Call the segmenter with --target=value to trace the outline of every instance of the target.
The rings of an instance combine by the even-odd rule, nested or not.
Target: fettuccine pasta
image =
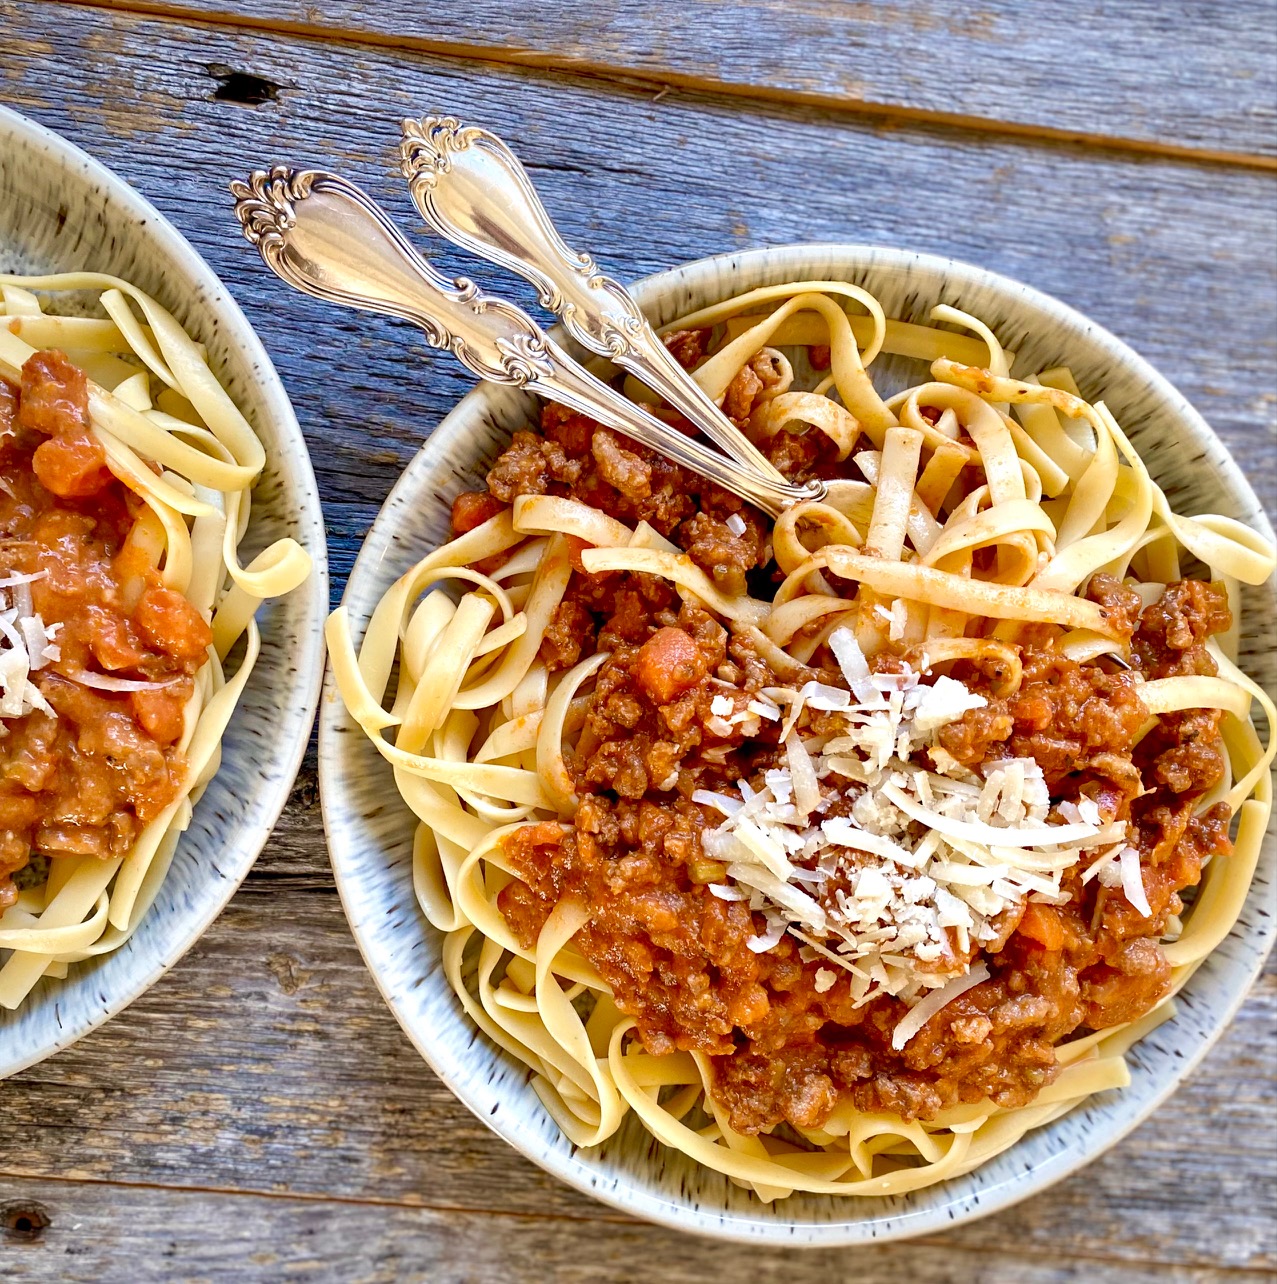
[[[1128,1084],[1127,1048],[1173,1012],[1173,995],[1232,928],[1249,886],[1271,807],[1273,703],[1236,665],[1238,586],[1263,584],[1275,567],[1267,539],[1223,516],[1176,514],[1108,405],[1082,397],[1067,369],[1022,372],[980,319],[942,305],[927,326],[896,321],[860,286],[814,280],[753,291],[685,317],[665,331],[668,347],[733,420],[789,477],[827,481],[827,494],[770,522],[731,496],[579,416],[547,406],[539,434],[517,433],[481,491],[456,498],[453,538],[400,576],[358,636],[344,607],[326,630],[337,685],[350,713],[385,759],[417,824],[413,879],[422,912],[443,938],[443,967],[463,1009],[490,1040],[529,1068],[539,1098],[574,1146],[598,1146],[633,1112],[655,1139],[769,1200],[801,1193],[896,1195],[964,1174],[1095,1094]],[[916,360],[918,381],[889,393],[870,374],[880,352]]]
[[[222,736],[258,657],[260,639],[253,616],[261,602],[295,589],[311,572],[308,553],[293,538],[280,539],[243,564],[238,549],[249,524],[251,491],[266,461],[260,440],[208,366],[205,352],[157,301],[125,280],[81,272],[40,277],[0,277],[0,686],[4,731],[0,744],[0,1006],[17,1008],[42,977],[64,977],[70,965],[115,951],[130,938],[158,893],[193,807],[219,767]],[[48,301],[92,295],[102,315],[64,315],[45,309]]]

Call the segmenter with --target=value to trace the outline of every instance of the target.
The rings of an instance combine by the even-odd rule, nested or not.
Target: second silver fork
[[[244,233],[269,267],[289,285],[332,303],[398,316],[419,326],[432,346],[450,351],[469,371],[489,382],[524,388],[575,410],[705,477],[776,518],[786,507],[821,494],[820,484],[798,486],[778,481],[711,449],[651,415],[587,371],[547,335],[516,304],[484,293],[468,280],[447,281],[418,254],[375,201],[355,185],[334,174],[276,166],[230,184]]]
[[[470,252],[507,268],[535,285],[542,305],[559,316],[568,332],[580,345],[620,366],[650,387],[734,459],[778,483],[786,479],[672,357],[622,283],[602,273],[589,253],[572,251],[560,235],[521,162],[497,135],[446,115],[402,120],[401,167],[420,214],[437,233]]]

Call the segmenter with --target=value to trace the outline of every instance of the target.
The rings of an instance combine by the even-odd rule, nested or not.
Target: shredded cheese
[[[897,1024],[892,1033],[892,1048],[897,1051],[902,1050],[933,1016],[965,992],[989,978],[988,966],[982,961],[963,976],[955,977],[940,989],[934,990],[921,999]]]
[[[52,710],[37,686],[30,680],[30,674],[61,658],[60,648],[55,640],[61,626],[57,623],[47,626],[33,607],[30,584],[44,577],[44,571],[31,574],[12,574],[0,580],[0,718],[21,718],[35,711],[52,714]]]
[[[1144,917],[1150,917],[1152,913],[1143,883],[1138,850],[1130,846],[1124,846],[1119,855],[1119,861],[1121,885],[1125,896],[1135,910]]]
[[[1053,807],[1039,764],[1028,758],[989,762],[978,775],[952,760],[935,741],[938,730],[986,701],[959,681],[943,676],[928,684],[905,664],[900,672],[873,674],[850,629],[833,633],[830,645],[850,690],[812,681],[797,691],[768,687],[767,705],[790,709],[782,728],[783,764],[764,771],[761,783],[738,782],[739,798],[698,789],[692,798],[723,819],[701,834],[706,854],[727,864],[728,881],[711,889],[717,897],[737,887],[766,926],[748,945],[759,954],[775,948],[787,932],[798,940],[804,961],[820,963],[821,986],[831,988],[826,961],[850,973],[851,1000],[860,1006],[881,995],[894,995],[924,1014],[899,1037],[907,1041],[933,1012],[981,975],[980,948],[1000,938],[1004,916],[1017,912],[1029,898],[1063,904],[1062,874],[1087,856],[1088,876],[1109,885],[1121,864],[1128,896],[1139,908],[1138,856],[1133,883],[1126,871],[1127,825],[1106,818],[1090,798]],[[800,726],[794,708],[821,711],[821,737]],[[762,701],[752,697],[745,713],[759,713]]]

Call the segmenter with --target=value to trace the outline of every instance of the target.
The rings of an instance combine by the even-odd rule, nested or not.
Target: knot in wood
[[[52,1224],[51,1214],[45,1206],[34,1200],[17,1200],[0,1204],[0,1225],[3,1229],[4,1238],[12,1242],[29,1243],[38,1241],[47,1227]]]

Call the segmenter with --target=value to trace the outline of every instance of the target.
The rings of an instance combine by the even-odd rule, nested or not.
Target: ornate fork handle
[[[730,421],[669,353],[623,285],[600,272],[589,254],[573,252],[558,233],[520,161],[498,137],[478,127],[462,127],[454,117],[430,116],[402,121],[401,167],[417,207],[429,225],[449,240],[526,278],[537,288],[543,306],[559,315],[569,333],[584,347],[613,361],[650,386],[729,454],[775,481],[784,481],[779,471]]]
[[[288,284],[325,301],[400,317],[421,327],[430,345],[450,351],[467,369],[486,381],[528,389],[586,415],[710,479],[774,516],[808,495],[803,489],[757,475],[661,422],[594,377],[548,337],[524,311],[508,301],[485,294],[469,280],[448,281],[420,257],[381,208],[363,190],[334,174],[277,166],[231,184],[236,214],[250,243],[256,246],[267,265]]]

